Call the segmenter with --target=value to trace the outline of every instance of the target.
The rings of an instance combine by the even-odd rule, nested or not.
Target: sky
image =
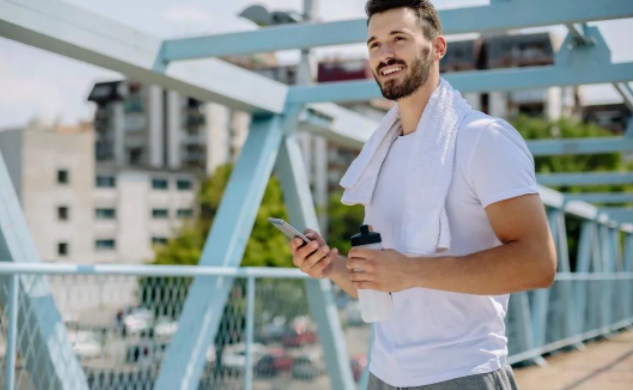
[[[67,124],[92,119],[95,106],[85,100],[95,82],[122,79],[120,74],[0,37],[0,130],[24,126],[28,121],[38,118],[46,122],[56,121]],[[257,28],[253,23],[237,16],[243,9],[253,4],[262,4],[273,10],[288,10],[301,11],[304,0],[234,0],[228,1],[186,0],[66,0],[65,1],[133,27],[141,31],[164,39],[199,35],[251,30]],[[630,42],[633,32],[633,19],[593,23],[598,25],[611,49],[613,62],[624,62],[633,61],[633,46]],[[332,21],[365,17],[364,12],[365,0],[320,0],[317,14],[319,21]],[[319,48],[315,50],[317,58],[338,55],[344,57],[366,56],[366,47],[362,44]],[[592,101],[616,102],[622,100],[611,85],[592,86],[588,91]],[[434,0],[435,8],[444,9],[488,4],[489,0]],[[298,63],[299,51],[293,50],[278,53],[281,63]],[[543,31],[552,31],[563,36],[566,30],[561,26],[525,30],[526,32]],[[447,36],[448,40],[472,37],[471,35]]]

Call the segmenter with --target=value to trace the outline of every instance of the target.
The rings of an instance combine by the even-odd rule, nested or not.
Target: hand
[[[303,234],[313,242],[307,244],[300,238],[294,238],[290,243],[290,248],[293,255],[293,263],[301,269],[301,271],[314,278],[321,278],[328,277],[332,271],[334,265],[333,260],[338,256],[338,249],[335,248],[331,250],[319,234],[311,229],[306,229]]]
[[[353,247],[348,254],[347,268],[350,270],[349,277],[353,284],[358,289],[370,289],[385,292],[395,292],[414,287],[409,281],[412,269],[412,259],[393,249],[375,250],[357,247]]]

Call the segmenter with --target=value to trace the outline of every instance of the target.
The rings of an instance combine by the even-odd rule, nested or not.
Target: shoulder
[[[462,122],[457,137],[457,141],[458,153],[463,154],[471,154],[478,144],[490,142],[494,143],[498,142],[505,143],[509,142],[517,145],[525,144],[525,142],[520,134],[512,125],[502,118],[493,117],[477,110],[473,110]]]

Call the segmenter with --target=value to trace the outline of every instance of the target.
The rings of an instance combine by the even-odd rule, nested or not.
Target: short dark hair
[[[368,17],[367,24],[375,14],[384,12],[393,9],[405,7],[413,10],[420,20],[424,35],[429,41],[442,34],[442,27],[439,16],[437,11],[431,2],[427,0],[368,0],[365,7],[366,13]]]

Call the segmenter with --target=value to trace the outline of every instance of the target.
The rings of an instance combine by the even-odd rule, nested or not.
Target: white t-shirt
[[[495,371],[506,364],[507,352],[504,318],[507,311],[509,295],[487,296],[457,293],[423,288],[413,288],[393,293],[395,312],[394,319],[376,323],[374,344],[371,353],[370,371],[377,377],[390,385],[399,387],[420,386],[476,374]],[[471,120],[488,116],[476,111],[467,117],[457,135],[454,171],[447,198],[447,213],[450,225],[451,249],[436,256],[461,256],[489,249],[501,244],[492,229],[484,208],[492,203],[526,194],[538,193],[534,170],[534,160],[520,134],[504,120],[482,121],[474,125]],[[404,214],[403,201],[404,184],[409,176],[405,169],[413,133],[395,140],[381,168],[371,205],[365,207],[365,223],[381,234],[384,247],[394,249],[409,256],[418,255],[404,252],[400,237],[396,236]]]

